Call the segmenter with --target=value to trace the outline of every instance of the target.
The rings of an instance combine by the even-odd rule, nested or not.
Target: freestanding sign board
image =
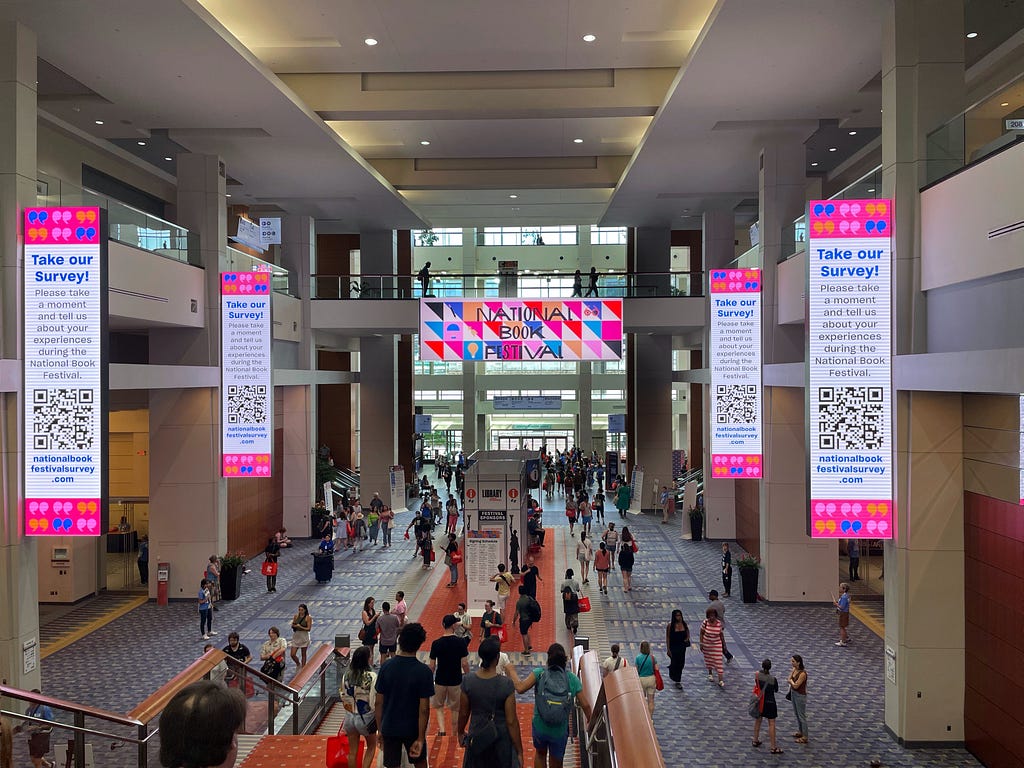
[[[726,479],[758,479],[762,478],[762,402],[761,305],[761,273],[759,269],[711,270],[709,283],[710,318],[709,327],[711,388],[710,416],[712,477]]]
[[[24,490],[25,535],[76,535],[97,536],[105,531],[107,406],[106,311],[107,293],[105,216],[98,207],[27,208],[24,219]]]
[[[228,478],[251,477],[267,477],[271,476],[273,437],[273,401],[271,343],[271,274],[267,272],[230,272],[221,274],[221,320],[222,476]]]
[[[892,374],[892,204],[891,200],[813,200],[809,205],[807,361],[809,532],[813,538],[855,538],[888,539],[894,536]]]

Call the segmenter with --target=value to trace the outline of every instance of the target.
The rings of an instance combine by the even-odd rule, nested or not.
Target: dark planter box
[[[243,567],[237,567],[225,566],[221,572],[221,598],[224,600],[236,600],[240,595],[241,582],[243,573]]]
[[[759,575],[759,568],[740,568],[742,602],[747,603],[756,603]]]
[[[691,515],[689,519],[692,541],[702,541],[703,537],[703,516],[695,516]]]

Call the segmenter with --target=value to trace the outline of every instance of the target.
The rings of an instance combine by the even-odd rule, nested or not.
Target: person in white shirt
[[[602,675],[606,675],[617,670],[627,664],[626,660],[620,656],[620,647],[618,643],[611,646],[611,656],[602,661],[601,665],[602,669]]]
[[[589,573],[591,561],[593,557],[593,551],[591,542],[585,531],[581,531],[580,539],[576,547],[576,555],[580,564],[582,584],[589,584]]]

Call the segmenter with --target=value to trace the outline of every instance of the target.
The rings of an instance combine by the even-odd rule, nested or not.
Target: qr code
[[[93,429],[95,398],[93,389],[33,389],[32,394],[32,414],[31,425],[34,449],[41,450],[70,451],[92,449],[95,437]]]
[[[883,389],[879,387],[818,387],[818,417],[819,450],[876,450],[884,448],[883,419]]]
[[[756,419],[756,400],[758,387],[754,385],[716,385],[715,400],[717,419],[717,423],[753,423]]]
[[[267,418],[265,406],[266,401],[267,387],[263,385],[228,385],[227,420],[228,424],[261,424],[266,422]]]

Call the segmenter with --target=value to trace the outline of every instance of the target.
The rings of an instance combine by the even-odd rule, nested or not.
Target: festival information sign
[[[809,208],[807,364],[808,380],[809,534],[814,538],[855,538],[888,539],[894,536],[891,303],[892,233],[892,204],[890,200],[811,201]]]
[[[506,547],[504,525],[488,526],[482,525],[477,529],[470,529],[465,532],[465,544],[464,571],[467,587],[467,598],[468,610],[476,615],[482,614],[487,600],[499,600],[491,578],[496,571],[497,563],[506,562]],[[499,602],[497,607],[500,611],[503,607]],[[511,617],[503,617],[507,623]]]
[[[273,402],[271,344],[271,274],[267,272],[221,272],[221,320],[222,476],[228,478],[267,476],[271,476],[273,435]]]
[[[564,300],[526,299],[468,300],[425,298],[420,303],[420,358],[425,361],[529,361],[587,361],[620,360],[622,352],[622,299],[570,299]]]
[[[709,326],[711,385],[712,394],[710,416],[711,435],[712,477],[728,479],[760,479],[762,475],[762,366],[761,343],[761,271],[757,269],[711,270],[709,288],[711,313]]]
[[[105,356],[106,278],[105,246],[100,209],[96,207],[27,208],[24,221],[24,399],[25,535],[38,536],[100,535],[104,528],[103,517],[106,398],[106,360]]]

